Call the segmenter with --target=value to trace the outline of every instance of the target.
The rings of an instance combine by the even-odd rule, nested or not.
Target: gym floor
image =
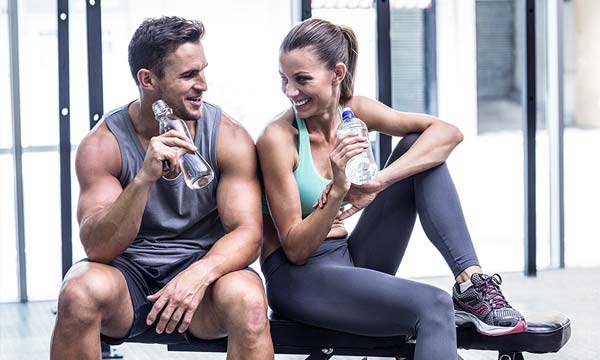
[[[575,360],[597,359],[600,353],[600,328],[597,323],[600,319],[600,308],[597,303],[600,296],[600,268],[588,268],[545,271],[540,272],[536,278],[527,278],[519,273],[508,273],[502,274],[504,282],[502,289],[513,306],[521,311],[526,317],[555,312],[562,312],[570,318],[572,323],[572,337],[559,354],[525,354],[525,359],[546,359]],[[32,302],[24,304],[16,303],[0,304],[0,360],[43,359],[48,358],[50,337],[55,317],[51,312],[56,302]],[[167,353],[165,345],[123,344],[115,349],[127,359],[226,359],[224,354]],[[466,360],[484,359],[495,360],[498,356],[492,352],[460,350],[460,355]],[[434,285],[447,290],[451,289],[454,280],[450,277],[420,278],[416,280]],[[279,355],[275,358],[280,360],[305,359],[301,356]],[[332,359],[340,360],[360,359],[359,357],[333,357]],[[381,358],[368,358],[372,360]]]

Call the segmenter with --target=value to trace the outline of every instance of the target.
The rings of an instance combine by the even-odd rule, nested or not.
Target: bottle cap
[[[350,108],[347,107],[343,109],[342,114],[342,120],[348,120],[354,118],[355,116],[354,114]]]

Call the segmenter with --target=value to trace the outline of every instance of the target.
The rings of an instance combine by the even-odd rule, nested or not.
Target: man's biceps
[[[112,186],[111,184],[107,184],[104,186],[101,184],[95,184],[95,185],[88,187],[84,189],[80,192],[80,201],[84,201],[93,205],[108,205],[115,201],[123,190],[119,187]]]
[[[252,187],[260,187],[258,175],[257,171],[229,171],[221,174],[219,181],[219,188],[227,188],[227,190],[241,191],[245,191]]]
[[[116,200],[122,191],[121,187],[115,187],[110,185],[106,186],[97,183],[81,189],[79,196],[79,207],[81,211],[86,212],[91,209],[102,208],[112,205]]]
[[[93,217],[106,208],[106,207],[111,205],[111,203],[105,202],[100,202],[93,199],[80,196],[77,210],[77,214],[78,220],[81,225],[89,219]]]

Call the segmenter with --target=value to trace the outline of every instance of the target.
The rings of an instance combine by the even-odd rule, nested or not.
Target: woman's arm
[[[300,198],[293,172],[297,156],[295,152],[294,134],[281,123],[272,123],[257,142],[257,149],[261,166],[266,194],[273,220],[284,251],[288,259],[295,264],[302,265],[318,248],[327,236],[337,215],[342,200],[351,185],[339,181],[331,187],[326,205],[316,209],[307,217],[302,220],[302,215]],[[365,141],[353,147],[362,147],[357,153],[364,150]],[[343,153],[347,156],[353,157],[352,153]],[[353,141],[347,140],[348,145]]]
[[[403,136],[410,133],[421,133],[418,139],[405,154],[391,164],[377,175],[377,179],[381,184],[381,190],[400,180],[438,165],[446,161],[452,150],[463,140],[463,136],[457,127],[430,115],[413,113],[407,113],[396,111],[377,101],[361,96],[355,96],[345,105],[352,109],[357,117],[364,121],[370,131],[377,131],[394,136]]]

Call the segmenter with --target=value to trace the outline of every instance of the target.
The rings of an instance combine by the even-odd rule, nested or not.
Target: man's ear
[[[154,90],[156,85],[155,81],[156,81],[154,74],[149,70],[144,68],[141,68],[137,73],[137,77],[139,85],[142,89],[153,90]]]
[[[340,62],[335,65],[334,69],[334,73],[333,84],[337,85],[341,84],[347,73],[347,68],[345,64]]]

